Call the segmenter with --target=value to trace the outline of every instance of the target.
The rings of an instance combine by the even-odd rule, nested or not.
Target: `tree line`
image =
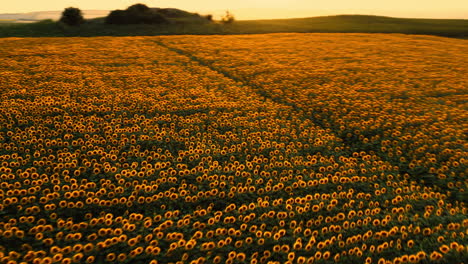
[[[172,16],[178,16],[174,13],[171,13],[168,9],[150,8],[143,4],[135,4],[124,10],[112,10],[104,20],[106,24],[160,24],[169,23]],[[82,11],[78,8],[70,7],[64,10],[59,21],[70,26],[79,26],[85,22]],[[234,22],[234,16],[227,11],[225,15],[219,21],[226,24]],[[213,21],[213,17],[211,14],[201,17],[209,21]],[[199,16],[198,14],[194,14],[195,16]]]

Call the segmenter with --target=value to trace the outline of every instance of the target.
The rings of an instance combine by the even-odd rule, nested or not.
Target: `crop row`
[[[137,263],[365,263],[453,263],[467,258],[466,157],[467,145],[464,124],[466,116],[465,42],[440,38],[387,35],[274,34],[243,36],[12,39],[1,39],[0,112],[0,263],[93,263],[112,262]]]

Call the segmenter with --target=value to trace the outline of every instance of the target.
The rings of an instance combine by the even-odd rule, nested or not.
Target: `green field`
[[[415,34],[433,35],[449,37],[468,38],[468,20],[457,19],[415,19],[360,15],[339,15],[331,16],[291,19],[253,20],[237,21],[231,24],[210,23],[197,21],[174,21],[168,25],[107,25],[103,23],[103,19],[93,19],[79,27],[70,27],[51,21],[45,21],[27,24],[20,24],[0,23],[0,37],[42,37],[47,36],[51,37],[72,36],[141,36],[164,35],[179,35],[183,34],[198,35],[221,34],[244,34],[267,33],[283,33],[287,32],[300,33],[328,32],[353,33],[392,33]]]

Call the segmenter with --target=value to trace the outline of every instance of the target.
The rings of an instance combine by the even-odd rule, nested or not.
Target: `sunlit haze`
[[[237,19],[257,19],[303,17],[343,14],[364,14],[400,17],[429,18],[457,18],[468,19],[468,0],[400,0],[386,1],[364,0],[330,0],[326,1],[312,0],[238,0],[234,1],[220,0],[175,0],[171,1],[167,0],[156,1],[148,0],[45,0],[38,1],[28,0],[15,0],[13,1],[4,1],[0,6],[0,13],[22,13],[38,11],[51,11],[62,10],[67,7],[77,7],[83,10],[105,10],[124,9],[130,5],[137,3],[142,3],[152,7],[171,7],[204,14],[213,14],[217,16],[221,14],[226,10],[230,10]]]

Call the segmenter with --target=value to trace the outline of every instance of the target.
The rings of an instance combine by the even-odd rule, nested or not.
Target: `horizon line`
[[[329,16],[352,15],[375,16],[389,17],[393,18],[422,19],[447,19],[466,20],[468,19],[467,14],[455,14],[455,13],[443,15],[423,14],[425,12],[419,12],[419,14],[410,15],[408,11],[403,12],[399,11],[382,10],[380,11],[364,10],[360,11],[356,10],[344,10],[337,9],[335,13],[333,10],[314,10],[310,9],[308,10],[292,9],[286,10],[286,12],[290,11],[291,15],[284,15],[285,9],[277,8],[249,8],[225,9],[200,10],[196,11],[170,7],[159,7],[162,8],[171,8],[178,9],[193,13],[210,14],[217,16],[222,16],[227,10],[236,17],[236,20],[266,20],[304,18]],[[9,12],[1,12],[0,15],[24,15],[38,13],[46,13],[51,12],[56,13],[63,12],[63,10],[43,10],[41,11]],[[249,10],[251,12],[257,10],[263,10],[273,12],[280,12],[284,14],[258,14],[256,16],[252,14],[248,14]],[[117,9],[81,9],[83,13],[88,12],[109,12]],[[241,14],[236,14],[236,12],[240,12]],[[86,14],[84,14],[84,15],[86,19]]]

